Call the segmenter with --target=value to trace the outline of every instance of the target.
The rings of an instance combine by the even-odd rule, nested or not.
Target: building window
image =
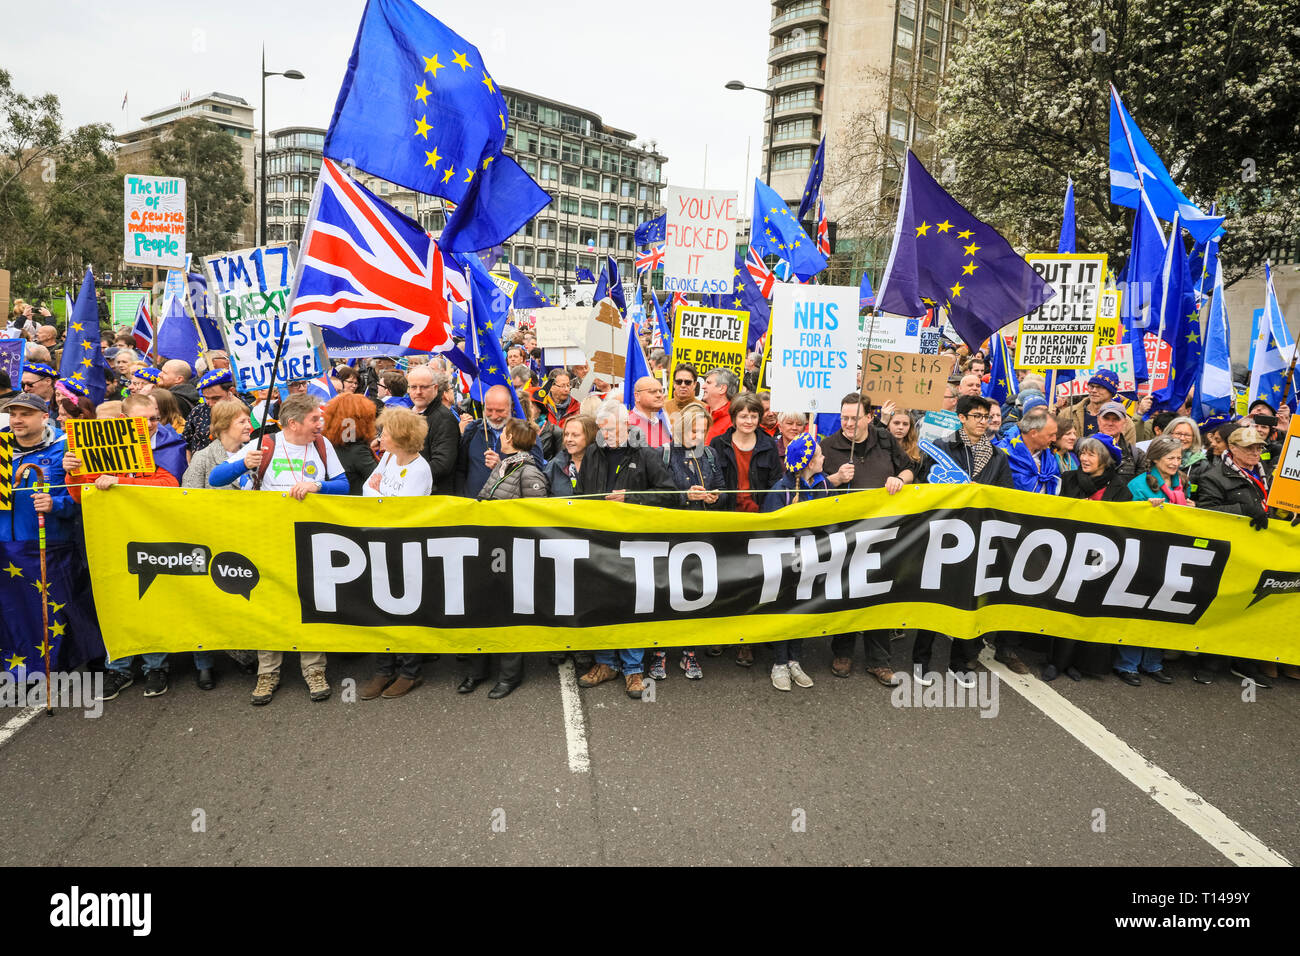
[[[565,214],[579,214],[579,202],[576,197],[568,196],[562,196],[560,199],[560,211]]]
[[[777,141],[806,137],[813,135],[813,121],[810,117],[776,124],[773,139]]]
[[[561,151],[561,159],[565,162],[577,165],[581,165],[582,161],[581,154],[581,145],[577,143],[565,140],[562,144]]]
[[[556,164],[551,162],[542,162],[540,170],[540,179],[544,181],[556,181],[558,177],[558,168]]]
[[[589,171],[583,171],[582,188],[594,191],[598,189],[599,182],[599,178],[597,174]]]
[[[563,185],[577,187],[580,181],[579,170],[567,166],[561,168],[561,181]]]
[[[540,239],[554,239],[556,234],[556,225],[553,221],[545,220],[538,220],[537,237]]]
[[[601,230],[599,234],[598,246],[603,249],[608,249],[613,248],[614,242],[614,233],[607,230]]]
[[[802,148],[800,149],[786,150],[775,152],[773,156],[772,167],[773,171],[789,169],[805,168],[811,165],[812,157],[812,148]]]
[[[628,180],[622,180],[620,186],[620,196],[624,198],[632,198],[634,191],[634,184]]]
[[[634,224],[636,220],[633,207],[628,206],[619,206],[619,218],[618,220],[620,224]]]
[[[594,201],[585,199],[581,201],[581,216],[588,218],[597,218],[599,214],[599,209],[598,204]]]
[[[600,210],[600,219],[604,221],[615,221],[617,214],[617,207],[611,203],[602,203]]]
[[[608,176],[601,176],[601,192],[607,194],[617,194],[619,187],[619,181],[616,177]]]
[[[557,261],[556,251],[552,250],[538,250],[537,255],[537,267],[541,269],[554,269]]]
[[[517,247],[514,252],[514,262],[516,266],[523,267],[530,267],[533,263],[533,249],[529,247]]]
[[[790,109],[814,107],[817,103],[816,91],[813,87],[779,95],[774,109],[778,112]]]

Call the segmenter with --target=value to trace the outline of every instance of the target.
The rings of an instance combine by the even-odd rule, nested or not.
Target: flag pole
[[[866,346],[862,351],[860,359],[864,378],[867,361],[867,355],[871,348],[874,335],[874,327],[876,311],[873,307],[870,314],[868,334]],[[851,441],[849,464],[853,464],[859,430],[856,426],[854,437]],[[859,383],[859,405],[864,396]]]
[[[275,382],[276,376],[287,338],[288,324],[284,323],[281,328],[281,332],[272,366],[271,374],[257,435],[258,446],[259,450],[268,424],[271,395],[276,389]]]
[[[1176,241],[1181,241],[1179,229],[1179,212],[1175,211],[1168,248],[1166,252],[1162,278],[1162,289],[1161,310],[1158,327],[1157,340],[1155,348],[1157,363],[1159,358],[1160,345],[1163,340],[1163,335],[1171,275],[1174,248],[1172,244]],[[1149,376],[1147,398],[1154,393],[1154,376]],[[1174,370],[1170,367],[1169,374],[1171,378]],[[1172,347],[1170,361],[1172,366]]]
[[[52,715],[50,656],[49,600],[46,557],[47,544],[45,516],[44,512],[36,512],[38,523],[40,586],[42,606],[43,635],[42,640],[46,689],[46,714]],[[13,478],[14,488],[18,487],[28,471],[35,471],[37,479],[33,486],[34,493],[49,494],[49,486],[45,480],[45,474],[41,467],[33,463],[26,463],[18,469]]]

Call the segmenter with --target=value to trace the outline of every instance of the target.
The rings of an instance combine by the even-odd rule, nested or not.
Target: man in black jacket
[[[429,424],[421,454],[429,465],[433,482],[433,493],[451,494],[461,438],[458,419],[442,400],[443,394],[452,387],[449,373],[435,373],[427,366],[417,365],[410,369],[407,376],[407,387],[413,410],[424,417]]]
[[[482,418],[469,422],[459,439],[455,473],[455,493],[468,498],[476,498],[499,459],[501,432],[512,416],[513,402],[509,389],[503,385],[494,385],[487,390],[484,397]],[[531,450],[539,468],[545,468],[545,462],[536,443]]]

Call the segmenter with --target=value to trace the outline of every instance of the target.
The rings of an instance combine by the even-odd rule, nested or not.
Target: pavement
[[[816,686],[781,694],[770,685],[765,648],[752,669],[700,654],[705,679],[688,683],[670,651],[668,676],[650,702],[629,700],[620,680],[580,691],[566,715],[561,673],[542,654],[528,655],[525,684],[502,701],[454,693],[466,665],[447,655],[426,665],[426,684],[398,700],[345,701],[346,680],[362,683],[370,674],[366,655],[331,655],[328,672],[335,693],[327,703],[311,703],[292,654],[286,654],[284,682],[270,706],[249,705],[253,680],[223,658],[218,688],[200,692],[186,654],[173,659],[171,690],[147,700],[138,681],[93,720],[71,710],[23,721],[18,710],[0,712],[0,831],[24,836],[0,842],[1,865],[674,864],[1201,866],[1300,862],[1300,683],[1282,679],[1251,697],[1226,673],[1213,687],[1194,684],[1184,661],[1169,665],[1177,683],[1129,688],[1113,678],[1043,683],[988,665],[1043,699],[1038,704],[999,679],[996,716],[982,717],[977,707],[900,707],[864,670],[860,647],[851,678],[834,678],[826,640],[808,640],[804,664]],[[910,638],[893,642],[894,662],[910,660]],[[1069,728],[1081,726],[1108,741],[1088,746]]]

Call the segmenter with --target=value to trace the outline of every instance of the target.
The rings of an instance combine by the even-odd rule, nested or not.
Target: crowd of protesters
[[[1115,374],[1102,370],[1087,381],[1084,396],[1048,398],[1042,377],[1020,373],[1018,394],[1004,404],[989,399],[985,358],[963,348],[943,402],[961,426],[934,441],[920,440],[921,414],[847,394],[835,422],[795,413],[774,414],[754,374],[743,380],[732,370],[669,364],[662,351],[647,348],[652,375],[614,387],[584,366],[544,369],[531,330],[518,330],[507,341],[507,365],[524,414],[518,417],[511,389],[497,384],[474,400],[443,356],[381,357],[333,367],[327,383],[289,382],[284,396],[238,393],[226,354],[209,350],[194,366],[183,360],[153,361],[138,352],[126,332],[101,342],[109,367],[106,399],[95,406],[84,387],[57,374],[57,330],[41,316],[15,311],[13,327],[27,339],[21,383],[11,383],[0,370],[0,427],[13,434],[15,467],[39,456],[50,491],[33,489],[34,477],[18,482],[14,510],[0,524],[0,540],[32,540],[44,514],[47,536],[62,541],[78,539],[81,485],[107,491],[117,484],[281,492],[300,501],[310,495],[401,496],[453,495],[485,501],[538,497],[595,496],[618,502],[709,511],[770,512],[843,491],[881,490],[889,495],[955,467],[970,482],[1070,498],[1203,508],[1247,517],[1260,530],[1279,517],[1264,504],[1290,411],[1257,401],[1240,419],[1199,422],[1184,410],[1150,414],[1150,400],[1124,403]],[[947,671],[962,686],[973,687],[987,640],[997,660],[1019,675],[1031,672],[1020,651],[1039,642],[1042,680],[1114,674],[1128,685],[1174,680],[1163,665],[1181,655],[1158,649],[999,632],[960,640],[924,630],[915,632],[909,661],[899,661],[893,644],[908,633],[886,625],[830,637],[831,674],[848,679],[861,636],[867,674],[888,688],[910,677],[929,685],[933,651],[949,643]],[[139,417],[148,421],[156,468],[148,474],[83,474],[64,437],[68,419]],[[687,680],[703,678],[702,657],[722,657],[722,647],[665,649],[624,648],[574,654],[584,689],[621,678],[627,695],[639,699],[650,681],[668,678],[670,652]],[[802,656],[809,640],[796,635],[758,650],[746,642],[733,649],[734,664],[746,668],[770,654],[771,683],[779,692],[813,685]],[[361,700],[401,698],[422,684],[425,654],[375,654],[371,676],[358,688]],[[456,690],[467,695],[495,674],[489,698],[510,695],[525,679],[524,653],[459,655],[464,675]],[[1189,655],[1193,680],[1208,684],[1227,671],[1264,689],[1278,677],[1300,680],[1300,668],[1260,661]],[[230,651],[245,673],[256,674],[251,702],[268,704],[281,683],[282,651]],[[145,654],[139,662],[145,697],[167,693],[172,658],[187,655]],[[330,697],[325,653],[301,651],[299,665],[312,701]],[[111,700],[136,682],[135,662],[126,658],[106,660],[103,699]],[[217,686],[217,654],[194,652],[195,681],[205,691]]]

